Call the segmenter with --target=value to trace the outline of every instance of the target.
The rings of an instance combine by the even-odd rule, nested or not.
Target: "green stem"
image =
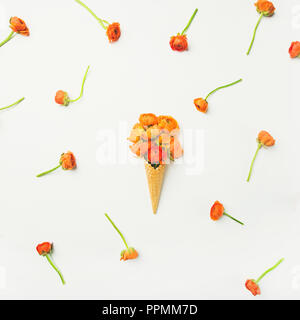
[[[234,85],[242,81],[242,79],[240,79],[236,81],[226,85],[222,86],[219,87],[210,92],[206,97],[205,99],[206,101],[208,97],[215,92],[221,89]]]
[[[251,175],[253,167],[253,165],[257,156],[258,152],[262,146],[262,144],[260,143],[258,143],[258,146],[253,159],[251,163],[249,174],[247,180],[247,182],[249,182]]]
[[[0,108],[0,110],[8,109],[9,108],[18,104],[24,100],[25,98],[24,97],[20,99],[14,103],[6,107]]]
[[[279,266],[279,264],[281,264],[284,260],[285,259],[280,259],[275,265],[263,273],[255,282],[257,283],[267,274]]]
[[[88,71],[90,67],[89,65],[84,76],[81,89],[80,95],[77,99],[73,100],[69,100],[69,102],[75,102],[79,100],[82,96],[83,94],[84,86]]]
[[[108,214],[105,213],[105,215],[109,221],[110,221],[112,225],[119,234],[121,237],[127,249],[128,249],[128,246],[125,239],[123,235],[120,231],[116,226],[113,221],[112,221],[108,215]]]
[[[59,276],[61,280],[63,285],[65,284],[65,281],[61,273],[56,266],[55,266],[50,257],[47,253],[46,255],[45,255],[47,259],[50,264],[59,275]]]
[[[231,216],[225,212],[223,212],[223,214],[235,221],[242,225],[243,225],[245,224],[240,221]]]
[[[15,33],[16,32],[12,31],[7,38],[0,43],[0,47],[1,47],[5,44],[10,40],[12,39]]]
[[[257,23],[254,30],[252,39],[251,43],[247,52],[247,55],[249,55],[253,45],[255,39],[256,33],[258,26],[260,23],[263,16],[263,14],[262,12]]]
[[[89,7],[88,7],[82,2],[79,0],[74,0],[81,5],[93,15],[105,30],[108,28],[104,25],[102,18],[101,20]]]
[[[56,170],[61,167],[61,164],[56,167],[52,169],[42,173],[36,176],[37,177],[41,177]]]
[[[194,18],[198,11],[198,9],[195,9],[195,10],[187,25],[183,31],[182,31],[181,35],[185,35],[184,34],[190,26]]]

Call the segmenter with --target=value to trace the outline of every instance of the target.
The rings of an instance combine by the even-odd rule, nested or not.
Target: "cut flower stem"
[[[48,261],[53,268],[58,274],[61,280],[63,285],[65,284],[65,280],[64,280],[63,276],[56,266],[54,264],[49,254],[47,254],[45,255]]]
[[[262,145],[259,141],[258,146],[253,159],[251,163],[249,174],[247,180],[248,183],[250,180],[250,179],[252,172],[253,166],[258,153],[258,152],[262,146]]]
[[[191,24],[198,11],[198,9],[195,9],[195,10],[187,25],[182,32],[181,35],[184,35],[186,31],[187,31]]]
[[[245,224],[240,221],[236,219],[230,215],[225,212],[223,214],[235,221],[242,225],[243,225]]]
[[[86,80],[87,74],[89,70],[90,66],[89,65],[85,73],[82,83],[80,95],[77,99],[71,100],[68,101],[71,102],[75,102],[81,99],[82,95],[83,95],[84,85]]]
[[[10,105],[5,107],[0,108],[0,110],[2,110],[7,109],[16,105],[23,101],[25,98],[24,96],[23,98],[22,98]]]
[[[242,81],[242,79],[240,79],[236,81],[226,85],[222,86],[219,87],[210,92],[206,97],[205,99],[206,101],[208,97],[215,92],[221,89],[234,85]]]
[[[263,16],[263,13],[261,13],[258,21],[255,27],[253,34],[252,40],[250,44],[249,48],[247,52],[247,55],[249,55],[253,45],[255,38],[257,29],[260,23]]]
[[[105,215],[115,229],[119,234],[121,237],[127,249],[129,248],[125,239],[123,235],[120,231],[116,226],[112,220],[110,218],[106,212]]]
[[[256,280],[255,281],[255,282],[257,285],[259,281],[270,272],[272,271],[280,265],[284,260],[283,258],[279,260],[274,266],[270,268],[266,271]]]
[[[109,24],[108,22],[101,19],[87,6],[81,1],[79,0],[74,0],[82,6],[89,12],[91,13],[89,14],[93,14],[92,15],[101,25],[104,29],[105,31],[107,28],[104,24],[104,22],[108,24]]]

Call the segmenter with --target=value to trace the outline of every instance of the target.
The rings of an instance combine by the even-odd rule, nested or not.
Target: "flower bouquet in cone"
[[[157,116],[151,113],[140,115],[139,122],[134,125],[128,140],[134,144],[130,146],[131,151],[136,155],[145,160],[145,168],[152,205],[153,213],[156,214],[159,202],[160,195],[165,173],[166,165],[178,158],[182,156],[183,152],[181,145],[178,139],[179,129],[177,121],[170,116]]]

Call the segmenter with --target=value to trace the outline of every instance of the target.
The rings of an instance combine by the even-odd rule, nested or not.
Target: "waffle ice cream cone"
[[[156,214],[159,202],[161,190],[163,183],[166,165],[162,164],[161,163],[157,169],[153,168],[149,163],[145,163],[145,169],[148,182],[149,191],[152,205],[153,213]]]

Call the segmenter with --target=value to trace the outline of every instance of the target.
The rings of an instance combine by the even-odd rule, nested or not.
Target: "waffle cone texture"
[[[148,184],[153,213],[156,214],[159,202],[162,187],[164,178],[166,165],[163,164],[159,165],[159,167],[155,169],[149,163],[145,163],[145,168]]]

